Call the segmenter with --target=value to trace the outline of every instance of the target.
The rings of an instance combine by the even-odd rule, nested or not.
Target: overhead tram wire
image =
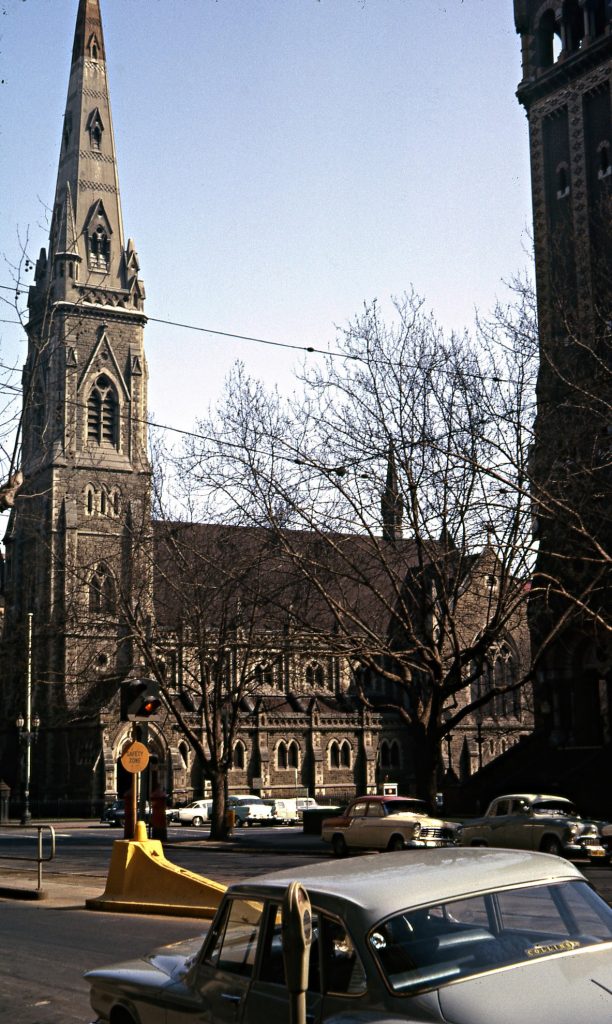
[[[148,322],[156,323],[202,333],[274,347],[297,351],[366,364],[369,360],[360,355],[286,342],[273,341],[269,339],[216,329],[159,318],[143,314]],[[489,379],[494,383],[517,384],[515,380],[494,375]],[[401,364],[385,360],[372,360],[373,363],[398,368]],[[464,370],[466,376],[476,377],[481,380],[486,379],[483,375]],[[19,320],[15,321],[4,320],[0,322],[9,323],[18,326],[23,326]],[[0,289],[11,291],[16,290],[0,284]],[[79,308],[79,303],[74,303],[74,308]],[[16,294],[21,294],[17,289]]]

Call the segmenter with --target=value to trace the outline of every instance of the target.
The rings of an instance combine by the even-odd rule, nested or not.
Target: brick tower
[[[32,625],[31,666],[34,683],[34,710],[42,724],[34,755],[33,793],[42,809],[58,798],[80,810],[104,790],[101,750],[101,724],[110,705],[115,720],[117,683],[132,666],[132,653],[124,609],[131,605],[146,614],[151,603],[148,566],[150,473],[146,442],[147,374],[144,349],[144,291],[133,241],[125,245],[99,0],[80,0],[77,19],[48,249],[41,251],[29,297],[28,352],[23,374],[22,463],[24,482],[15,502],[5,540],[7,552],[4,664],[7,726],[0,775],[11,776],[16,759],[9,727],[23,706],[28,619]]]
[[[611,740],[610,550],[612,505],[610,481],[611,400],[612,178],[612,3],[600,0],[514,0],[515,22],[522,41],[523,77],[516,94],[526,110],[529,122],[540,352],[535,440],[532,455],[534,516],[539,544],[536,580],[547,588],[547,597],[538,597],[532,604],[534,651],[554,624],[559,632],[540,664],[536,719],[557,746],[606,748]]]

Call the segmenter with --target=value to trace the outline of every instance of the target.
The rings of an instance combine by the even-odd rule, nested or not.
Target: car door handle
[[[221,993],[221,999],[225,1000],[234,1004],[238,1004],[241,1002],[242,996],[231,993]]]

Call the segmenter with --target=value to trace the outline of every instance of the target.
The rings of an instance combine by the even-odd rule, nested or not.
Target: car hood
[[[496,1024],[514,1024],[518,1021],[552,1020],[557,1024],[574,1024],[578,1021],[600,1021],[612,1019],[612,945],[553,957],[545,961],[533,961],[453,984],[438,991],[443,1020],[451,1024],[490,1024],[494,1018]]]

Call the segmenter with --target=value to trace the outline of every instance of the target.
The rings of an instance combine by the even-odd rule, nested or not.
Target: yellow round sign
[[[139,742],[133,742],[124,752],[121,757],[121,763],[125,770],[131,773],[138,773],[142,771],[147,767],[150,757],[147,747],[143,744]]]

